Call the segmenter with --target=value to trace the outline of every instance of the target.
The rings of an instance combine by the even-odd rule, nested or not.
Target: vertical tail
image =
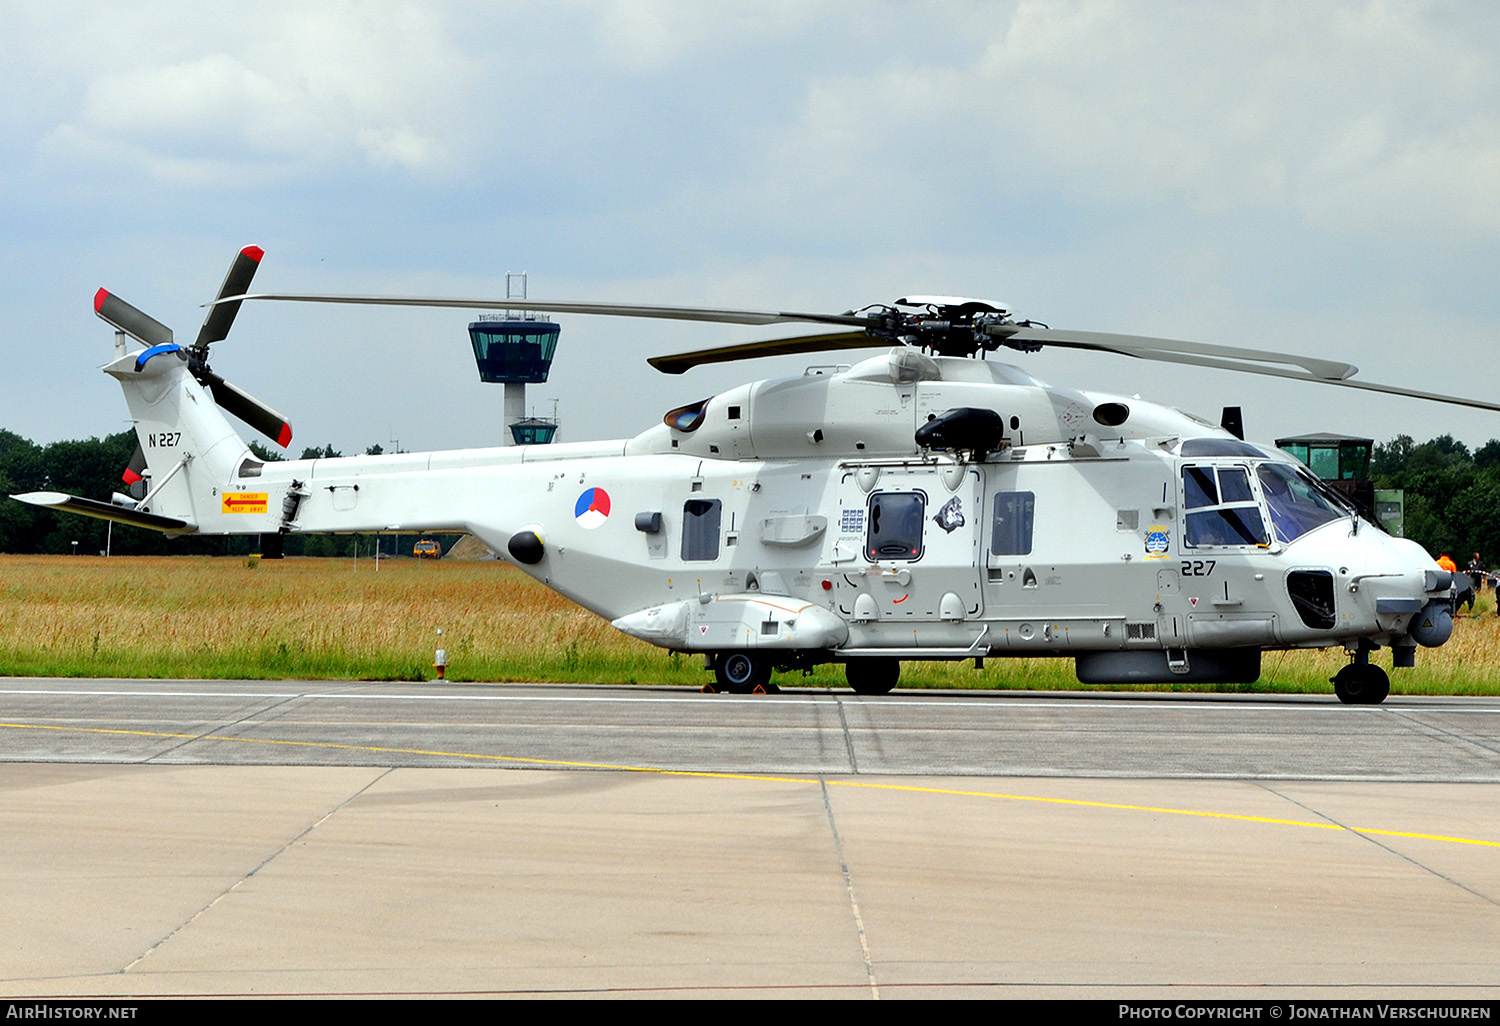
[[[229,423],[220,407],[285,447],[291,440],[291,426],[279,413],[213,372],[208,363],[209,346],[227,336],[246,290],[264,253],[256,246],[246,246],[236,255],[192,347],[185,349],[175,342],[170,328],[101,287],[93,298],[96,315],[116,329],[115,359],[103,369],[121,383],[137,431],[138,446],[122,476],[131,496],[117,495],[113,504],[46,491],[17,497],[23,501],[172,532],[257,533],[268,512],[268,493],[228,490],[236,476],[253,478],[249,448]],[[127,354],[125,336],[138,340],[145,348]]]
[[[146,491],[137,507],[140,512],[169,517],[197,525],[216,519],[219,512],[218,491],[231,480],[235,470],[251,453],[207,391],[191,374],[186,351],[175,343],[163,343],[117,358],[103,369],[120,382],[133,419],[146,468]]]

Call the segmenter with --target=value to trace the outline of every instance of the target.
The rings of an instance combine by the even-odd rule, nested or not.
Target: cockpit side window
[[[1250,484],[1248,468],[1242,465],[1222,466],[1201,465],[1183,467],[1183,496],[1186,509],[1184,539],[1188,547],[1265,546],[1271,542]]]
[[[925,507],[925,494],[919,491],[907,492],[876,492],[870,498],[867,519],[866,557],[872,561],[914,561],[920,559],[923,549],[922,535]]]
[[[1215,481],[1214,469],[1210,467],[1189,466],[1183,468],[1184,505],[1190,509],[1216,505],[1218,501],[1218,493]]]

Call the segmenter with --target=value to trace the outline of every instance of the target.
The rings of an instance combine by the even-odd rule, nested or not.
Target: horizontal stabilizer
[[[196,525],[177,519],[140,511],[96,500],[79,497],[57,492],[42,491],[15,495],[11,498],[34,505],[123,523],[154,530],[184,532],[196,531]]]

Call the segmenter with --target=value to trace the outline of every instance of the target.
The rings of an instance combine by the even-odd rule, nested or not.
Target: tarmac
[[[1500,707],[1485,700],[1396,700],[1373,710],[1305,700],[1134,699],[905,693],[875,699],[820,693],[735,699],[664,689],[319,684],[315,682],[22,681],[0,679],[0,894],[9,940],[0,956],[0,992],[9,997],[211,997],[1074,998],[1124,1000],[1492,1000],[1500,994]],[[988,737],[989,770],[961,750]],[[1131,753],[1125,767],[1104,765],[1100,753]]]

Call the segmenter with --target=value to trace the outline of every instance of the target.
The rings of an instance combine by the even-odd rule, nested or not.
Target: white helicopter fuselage
[[[1288,455],[1252,445],[1186,413],[1140,400],[1048,387],[1005,363],[927,356],[899,347],[855,365],[744,385],[668,415],[667,421],[629,440],[272,462],[256,459],[176,353],[128,354],[104,368],[124,386],[150,471],[150,491],[136,512],[181,521],[178,533],[247,534],[456,530],[469,531],[534,578],[635,636],[672,650],[710,654],[749,652],[784,668],[833,660],[1072,656],[1085,681],[1173,680],[1252,681],[1258,676],[1261,650],[1342,645],[1354,652],[1392,645],[1405,666],[1416,644],[1441,644],[1451,627],[1452,581],[1421,548],[1336,507]],[[982,452],[936,452],[917,445],[913,433],[937,417],[964,410],[995,411],[1003,423],[1003,440]]]

